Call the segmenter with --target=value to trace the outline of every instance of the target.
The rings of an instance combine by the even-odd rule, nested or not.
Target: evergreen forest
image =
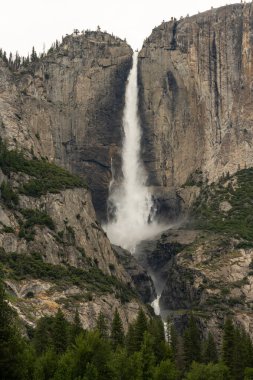
[[[205,338],[201,336],[197,318],[192,315],[189,319],[184,331],[180,334],[175,327],[169,321],[165,332],[162,320],[158,317],[148,318],[142,309],[139,313],[137,319],[130,325],[126,334],[124,333],[123,324],[119,314],[116,308],[111,324],[106,320],[104,315],[100,313],[96,321],[96,327],[91,331],[85,331],[82,327],[79,315],[76,311],[73,323],[67,322],[60,308],[54,317],[47,316],[40,319],[35,328],[30,327],[22,328],[15,313],[8,304],[8,297],[1,282],[0,291],[0,379],[5,380],[177,380],[181,379],[188,380],[248,380],[253,379],[253,347],[249,335],[240,327],[235,326],[229,317],[224,321],[223,335],[218,339],[210,334]]]

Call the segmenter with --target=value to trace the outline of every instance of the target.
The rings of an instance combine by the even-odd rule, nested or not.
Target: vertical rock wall
[[[121,132],[121,122],[124,103],[125,84],[132,60],[132,50],[125,42],[106,33],[98,32],[86,32],[85,34],[73,35],[65,37],[61,45],[51,51],[43,58],[16,73],[11,73],[2,61],[0,65],[1,72],[0,111],[2,121],[0,135],[8,140],[10,145],[17,145],[29,150],[36,156],[42,156],[78,174],[86,177],[92,192],[93,201],[98,217],[102,220],[106,218],[106,202],[111,174],[111,160],[120,164]]]
[[[144,131],[143,140],[143,155],[149,174],[149,180],[152,185],[167,187],[177,187],[198,176],[213,181],[226,172],[232,173],[241,168],[252,166],[253,160],[252,136],[253,130],[253,98],[252,94],[253,55],[253,39],[252,4],[236,4],[208,11],[195,16],[164,23],[154,29],[151,35],[145,42],[139,56],[140,103],[142,123]]]

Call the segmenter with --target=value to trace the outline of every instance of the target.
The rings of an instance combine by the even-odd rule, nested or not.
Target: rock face
[[[60,307],[70,321],[77,307],[84,327],[93,328],[96,318],[101,310],[109,321],[117,307],[125,326],[135,318],[141,305],[132,280],[120,262],[98,220],[105,220],[107,195],[111,176],[111,163],[115,171],[120,170],[121,122],[124,103],[125,82],[132,62],[132,50],[125,42],[108,34],[97,31],[65,37],[60,45],[50,49],[48,54],[15,72],[11,71],[6,63],[0,58],[0,187],[0,259],[3,266],[5,281],[12,296],[12,305],[26,323],[33,325],[40,316],[54,314]],[[38,159],[42,163],[53,162],[86,178],[91,192],[86,188],[75,186],[58,189],[53,173],[45,180],[56,184],[56,189],[35,195],[25,195],[23,187],[29,182],[35,190],[39,171],[28,173],[33,165],[20,155],[15,159],[22,161],[21,170],[14,165],[9,167],[8,154],[3,149],[2,139],[10,149],[22,149],[26,158],[34,162]],[[41,179],[38,187],[44,186]],[[65,177],[64,172],[59,181]],[[95,214],[92,199],[96,210]]]
[[[175,325],[178,331],[182,332],[186,326],[190,314],[194,314],[198,321],[202,335],[207,336],[210,330],[218,341],[221,336],[221,327],[226,316],[230,315],[237,324],[241,325],[252,335],[253,318],[252,309],[252,272],[253,252],[252,248],[239,248],[238,241],[223,234],[213,234],[196,230],[172,229],[165,232],[155,241],[143,242],[139,250],[140,256],[136,257],[141,263],[152,275],[156,288],[161,295],[159,303],[162,317],[166,320],[168,316]],[[147,252],[147,256],[140,254],[143,249]]]
[[[5,282],[12,296],[11,303],[26,324],[34,325],[37,319],[45,315],[53,315],[60,307],[68,319],[71,321],[77,308],[84,327],[91,328],[95,325],[97,316],[100,312],[104,313],[109,323],[116,308],[118,308],[125,327],[136,317],[141,304],[135,291],[133,282],[112,248],[108,239],[97,220],[89,191],[84,188],[76,188],[68,189],[35,197],[19,194],[17,206],[10,202],[1,187],[0,202],[0,259],[4,273]],[[29,179],[28,175],[13,172],[3,177],[8,183],[9,193],[21,191],[22,185]]]
[[[120,263],[121,263],[131,278],[139,295],[144,303],[151,303],[156,297],[156,293],[153,282],[151,278],[147,272],[143,268],[132,254],[126,250],[118,246],[112,245],[116,253]]]
[[[76,310],[78,310],[83,328],[90,329],[96,327],[96,319],[101,311],[104,315],[110,328],[113,313],[117,308],[121,317],[125,330],[127,330],[127,326],[134,321],[140,308],[139,302],[135,299],[133,299],[127,303],[123,303],[112,294],[105,294],[101,296],[95,294],[93,295],[82,289],[74,285],[64,288],[57,288],[54,282],[47,282],[36,279],[18,281],[8,280],[6,283],[8,292],[12,295],[12,306],[18,314],[20,319],[27,325],[34,327],[38,319],[44,316],[50,316],[55,314],[60,307],[66,318],[72,323]]]
[[[100,220],[106,220],[106,202],[111,175],[111,163],[115,162],[114,169],[118,170],[120,151],[122,136],[121,122],[124,103],[125,84],[132,60],[132,50],[125,42],[106,33],[98,32],[87,32],[76,36],[71,35],[64,38],[60,46],[51,50],[46,56],[15,73],[11,73],[4,63],[0,61],[0,135],[8,140],[9,146],[18,146],[27,149],[37,157],[44,157],[86,178],[91,189],[95,209]]]
[[[140,107],[143,130],[143,155],[149,175],[150,184],[167,188],[180,186],[187,182],[196,182],[206,179],[210,182],[217,180],[223,173],[234,173],[240,168],[253,166],[253,152],[252,143],[253,123],[252,104],[253,44],[252,3],[248,4],[243,3],[210,10],[192,17],[165,22],[155,29],[145,42],[139,56]]]

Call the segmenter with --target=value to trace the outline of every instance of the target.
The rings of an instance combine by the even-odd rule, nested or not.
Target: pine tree
[[[104,315],[100,310],[100,312],[97,319],[96,324],[96,328],[98,331],[100,335],[100,337],[105,339],[108,338],[108,328],[106,320]]]
[[[56,315],[53,326],[52,336],[53,340],[53,346],[57,354],[61,354],[62,353],[66,350],[68,342],[67,327],[67,323],[61,310],[59,308]]]
[[[177,367],[180,371],[184,371],[186,367],[185,357],[184,346],[184,340],[182,336],[180,334],[177,339],[176,356],[175,360]]]
[[[2,283],[0,280],[0,380],[11,380],[22,379],[25,371],[24,364],[24,351],[25,345],[21,336],[15,326],[15,320],[13,312],[8,304],[6,300],[6,296],[4,288]]]
[[[38,59],[38,57],[34,47],[32,47],[31,62],[36,62]]]
[[[244,372],[244,380],[253,380],[253,368],[246,368]]]
[[[53,378],[55,372],[57,367],[57,355],[50,349],[46,351],[40,356],[38,356],[36,361],[34,364],[34,379],[39,380],[44,380]]]
[[[53,347],[52,337],[53,333],[53,328],[54,318],[52,317],[44,317],[39,320],[35,329],[33,341],[34,346],[37,354],[41,354],[49,349]]]
[[[154,352],[156,359],[157,363],[168,358],[165,356],[168,354],[168,350],[165,343],[165,338],[164,325],[162,319],[159,317],[155,317],[150,320],[148,326],[148,331],[152,336],[154,339]]]
[[[176,369],[175,365],[172,361],[168,360],[164,361],[161,361],[157,367],[155,368],[154,375],[154,380],[177,380],[181,377],[178,376],[180,375],[178,370]]]
[[[142,366],[143,376],[142,374],[143,379],[152,379],[153,377],[154,369],[155,365],[154,344],[154,338],[146,331],[145,331],[141,348],[141,356]]]
[[[85,330],[83,330],[79,314],[77,308],[75,312],[74,321],[71,330],[71,340],[74,341],[78,335],[82,333]]]
[[[201,343],[200,338],[199,331],[197,327],[195,319],[191,316],[189,321],[189,325],[187,329],[185,330],[183,340],[184,338],[184,351],[186,368],[190,368],[189,367],[193,361],[200,361],[201,355]]]
[[[135,332],[135,326],[134,324],[130,324],[128,328],[128,331],[126,337],[126,346],[128,354],[132,354],[137,351],[136,350]]]
[[[170,345],[172,350],[172,355],[174,362],[176,359],[177,350],[178,342],[178,334],[174,325],[169,323],[166,325],[168,326],[168,330],[167,334],[169,338]]]
[[[119,314],[117,309],[116,308],[114,315],[112,323],[111,332],[111,338],[112,344],[114,349],[118,346],[122,345],[124,341],[124,333],[122,321]]]
[[[237,328],[234,328],[234,346],[233,363],[233,367],[232,372],[234,379],[239,380],[243,378],[245,368],[250,366],[251,360],[252,359],[248,357],[248,348],[247,335],[243,329],[239,328],[235,327]]]
[[[4,62],[7,63],[8,63],[7,53],[4,51],[3,53],[3,57],[2,57]]]
[[[227,367],[232,371],[233,370],[234,350],[234,341],[235,333],[233,323],[232,321],[229,317],[225,322],[223,335],[222,350],[222,360]]]
[[[246,349],[245,358],[245,367],[253,367],[253,347],[251,339],[249,334],[247,334],[244,330],[242,339],[245,343],[245,351]]]
[[[218,362],[218,354],[216,344],[213,337],[211,333],[209,332],[207,340],[204,342],[203,355],[203,362],[207,364],[211,362],[214,363]]]
[[[138,351],[140,350],[143,340],[145,331],[148,331],[148,323],[147,318],[143,310],[141,309],[140,308],[136,321],[134,325],[135,344],[135,350]]]
[[[210,363],[207,365],[194,362],[193,362],[190,370],[187,374],[184,380],[232,380],[230,375],[229,373],[229,369],[222,363],[216,364]]]

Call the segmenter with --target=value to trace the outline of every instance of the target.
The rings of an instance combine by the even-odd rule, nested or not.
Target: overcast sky
[[[235,1],[229,0],[126,0],[24,0],[0,0],[1,19],[0,26],[0,47],[9,52],[13,52],[17,51],[22,55],[26,55],[34,45],[38,52],[42,52],[44,43],[47,50],[56,39],[61,39],[62,35],[69,34],[76,28],[82,30],[88,29],[95,30],[99,24],[101,29],[114,34],[122,38],[126,38],[129,44],[135,49],[141,47],[144,39],[149,35],[154,27],[159,25],[163,20],[167,21],[173,16],[178,18],[181,16],[192,15],[201,11],[207,10],[212,7],[218,7],[227,4],[238,3],[240,0]]]

